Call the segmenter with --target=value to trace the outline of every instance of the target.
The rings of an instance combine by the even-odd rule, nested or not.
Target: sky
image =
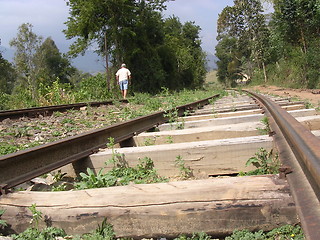
[[[72,42],[72,40],[66,40],[62,30],[67,28],[64,23],[68,20],[69,10],[65,0],[0,0],[0,38],[2,47],[9,48],[9,41],[17,36],[18,28],[22,23],[31,23],[33,26],[33,32],[44,38],[51,37],[55,42],[60,51],[64,53],[68,51],[68,47]],[[233,6],[233,0],[175,0],[167,3],[167,9],[164,13],[164,17],[168,17],[174,15],[179,18],[182,23],[189,21],[194,21],[196,25],[201,27],[200,35],[202,42],[202,47],[204,51],[214,54],[216,42],[216,25],[219,13],[227,6]]]

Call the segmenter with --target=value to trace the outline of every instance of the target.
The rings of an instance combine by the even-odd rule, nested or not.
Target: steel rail
[[[39,146],[0,157],[0,194],[6,192],[11,188],[38,176],[51,171],[68,164],[84,158],[97,151],[100,147],[105,147],[108,142],[110,137],[115,139],[116,143],[132,138],[134,135],[150,129],[169,120],[165,115],[166,111],[162,111],[156,113],[141,117],[131,120],[81,134],[54,142]],[[196,109],[208,104],[210,99],[216,98],[220,95],[218,94],[211,97],[188,104],[180,106],[169,111],[178,111],[178,116],[183,116],[186,111]]]
[[[42,114],[46,116],[50,115],[55,111],[64,111],[72,109],[79,109],[86,106],[97,107],[101,105],[111,105],[114,103],[114,99],[110,101],[92,102],[86,102],[71,104],[66,104],[51,106],[36,107],[12,110],[8,110],[0,111],[0,121],[1,121],[7,118],[17,118],[25,116],[30,117],[36,117]],[[118,101],[127,103],[129,101],[125,100],[118,100]]]
[[[278,145],[280,153],[280,159],[284,165],[283,169],[285,173],[289,173],[286,175],[294,199],[296,204],[297,210],[305,235],[306,239],[314,240],[319,239],[320,233],[320,147],[320,140],[316,137],[293,117],[278,105],[271,100],[261,95],[251,92],[245,91],[259,100],[265,107],[268,113],[276,124],[271,125],[276,133],[274,137],[281,141]],[[285,141],[281,139],[283,135]]]

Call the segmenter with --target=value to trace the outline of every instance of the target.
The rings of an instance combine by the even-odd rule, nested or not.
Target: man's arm
[[[127,73],[128,77],[128,80],[132,79],[131,78],[131,73],[129,69],[128,71],[128,75]]]
[[[119,84],[119,76],[117,71],[116,75],[116,79],[118,84]]]

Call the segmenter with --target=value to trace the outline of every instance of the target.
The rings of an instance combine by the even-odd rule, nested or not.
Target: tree
[[[236,50],[234,49],[236,59],[230,59],[233,66],[237,66],[237,68],[232,70],[233,75],[227,77],[235,79],[238,74],[246,70],[251,75],[255,66],[263,68],[265,75],[265,80],[267,75],[266,76],[265,64],[268,59],[269,53],[269,40],[268,38],[269,34],[264,15],[262,14],[263,10],[261,3],[257,0],[234,0],[234,7],[226,7],[219,16],[218,21],[218,35],[217,40],[220,41],[225,38],[230,39],[236,39]],[[221,51],[222,48],[218,49]]]
[[[237,48],[237,42],[236,38],[229,37],[225,36],[219,42],[216,47],[216,55],[219,60],[217,62],[218,69],[217,72],[218,81],[230,87],[235,87],[235,79],[233,78],[237,77],[239,70],[238,70],[241,66],[241,64],[239,60],[238,60],[240,56],[239,55]]]
[[[35,61],[37,75],[38,81],[46,85],[51,85],[58,78],[61,83],[70,83],[70,77],[75,73],[76,69],[72,67],[68,59],[62,56],[54,41],[49,37],[44,41],[38,49],[35,55],[34,61]]]
[[[35,56],[42,42],[42,37],[37,36],[32,30],[33,26],[31,25],[33,24],[25,23],[18,27],[18,32],[17,37],[10,41],[10,46],[16,48],[16,51],[14,56],[14,60],[15,66],[18,76],[21,85],[30,88],[32,94],[32,98],[36,100],[37,91],[36,64],[35,60]]]
[[[273,35],[277,36],[278,42],[283,46],[281,51],[279,51],[279,58],[284,62],[283,67],[290,73],[286,75],[289,76],[291,84],[296,86],[313,88],[317,87],[320,80],[317,73],[320,65],[319,53],[320,55],[319,47],[320,15],[319,0],[313,0],[309,1],[301,0],[274,0],[274,7],[275,11],[273,15],[272,27]]]
[[[202,86],[204,80],[204,76],[206,72],[205,67],[206,59],[205,61],[206,56],[201,47],[201,41],[199,35],[201,29],[198,25],[197,27],[194,22],[187,22],[183,25],[180,21],[178,17],[173,16],[165,20],[165,26],[164,30],[165,34],[165,45],[170,49],[169,51],[175,54],[171,57],[171,61],[175,61],[174,65],[174,69],[176,69],[177,73],[175,77],[175,81],[173,83],[177,89],[186,88],[193,88],[197,87]]]
[[[0,53],[0,92],[7,93],[5,94],[10,94],[12,91],[16,78],[16,74],[14,69],[11,63],[4,59],[1,52]]]
[[[161,14],[161,10],[165,9],[165,3],[169,0],[152,0],[148,1],[138,0],[113,0],[107,1],[101,0],[89,1],[71,0],[68,2],[71,7],[71,16],[67,23],[68,29],[64,31],[68,38],[78,37],[78,41],[74,44],[70,50],[70,54],[78,54],[86,50],[91,43],[96,42],[98,45],[98,54],[110,57],[114,72],[122,62],[125,62],[133,73],[132,86],[133,91],[141,91],[154,93],[160,91],[163,86],[171,89],[192,88],[200,86],[203,82],[205,71],[205,55],[200,47],[201,42],[199,36],[200,27],[196,26],[193,22],[188,22],[183,25],[178,19],[172,20],[172,26],[164,20]],[[177,32],[172,32],[169,28],[176,28]]]
[[[72,44],[69,52],[72,56],[76,56],[81,53],[84,53],[91,44],[94,43],[98,44],[98,48],[97,53],[102,56],[106,57],[108,60],[110,55],[114,65],[119,65],[124,59],[125,54],[124,49],[128,39],[136,34],[132,31],[132,24],[137,15],[136,11],[138,11],[140,6],[144,6],[156,10],[156,9],[160,10],[164,8],[164,3],[168,0],[133,1],[135,0],[100,0],[92,1],[70,0],[66,3],[70,6],[70,16],[68,21],[66,22],[67,28],[64,32],[68,39],[77,38],[76,42]],[[109,75],[108,68],[106,68],[107,76]],[[107,59],[105,63],[109,63]]]
[[[137,17],[133,20],[133,24],[131,30],[134,34],[127,37],[127,42],[123,41],[122,49],[124,50],[123,61],[128,63],[133,73],[132,85],[133,91],[138,91],[154,93],[159,91],[163,86],[167,86],[166,74],[162,65],[162,60],[158,50],[163,46],[164,37],[162,17],[160,13],[147,6],[142,2],[136,10]]]
[[[315,38],[319,36],[320,28],[320,15],[319,0],[312,0],[308,1],[302,0],[276,0],[274,6],[275,11],[274,16],[278,30],[283,33],[284,38],[288,42],[294,45],[300,45],[304,53],[306,53],[310,41]]]

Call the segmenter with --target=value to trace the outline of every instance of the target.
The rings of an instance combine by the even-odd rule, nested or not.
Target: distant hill
[[[86,55],[82,56],[81,55],[76,58],[71,60],[72,64],[73,65],[78,69],[84,72],[95,73],[99,72],[103,72],[105,69],[104,60],[99,57],[95,52],[91,51],[86,51]]]
[[[86,72],[93,73],[100,72],[104,71],[104,67],[103,62],[99,56],[95,53],[92,51],[87,51],[85,55],[81,57],[81,55],[76,58],[71,60],[71,64],[81,71]],[[13,61],[14,54],[14,50],[10,48],[6,48],[2,46],[0,46],[0,50],[2,53],[3,57],[7,60],[12,63]]]
[[[87,51],[85,55],[81,57],[81,55],[76,58],[71,60],[72,65],[76,67],[78,69],[84,72],[95,73],[104,71],[104,64],[103,59],[100,58],[95,52],[91,51]],[[216,61],[218,60],[216,56],[210,53],[207,53],[207,64],[206,69],[209,71],[217,69]],[[13,62],[14,53],[14,49],[7,48],[0,46],[0,50],[2,53],[3,57],[9,61],[9,62]]]
[[[207,65],[206,67],[208,71],[215,70],[217,69],[216,61],[219,59],[214,55],[210,53],[207,53]]]

